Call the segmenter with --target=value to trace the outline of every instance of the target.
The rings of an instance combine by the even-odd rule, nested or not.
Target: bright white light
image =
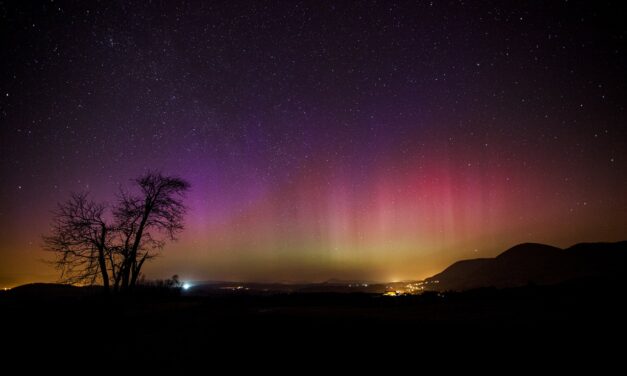
[[[188,290],[191,286],[192,285],[188,283],[184,283],[182,286],[182,287],[184,290]]]

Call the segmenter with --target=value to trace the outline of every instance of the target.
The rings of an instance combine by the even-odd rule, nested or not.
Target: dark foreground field
[[[594,359],[597,371],[620,359],[625,338],[625,300],[622,288],[580,282],[551,287],[529,287],[503,290],[485,289],[453,294],[394,297],[366,294],[290,294],[202,296],[150,295],[108,299],[88,294],[84,296],[4,293],[0,296],[0,317],[2,324],[3,358],[14,361],[25,354],[34,361],[22,363],[26,370],[31,366],[69,367],[83,361],[112,364],[135,364],[148,369],[177,370],[202,364],[208,366],[228,363],[233,370],[253,364],[277,365],[296,359],[311,363],[308,367],[315,367],[322,361],[333,359],[345,362],[355,359],[361,365],[380,362],[427,362],[436,359],[475,359],[480,362],[492,357],[518,359],[522,368],[537,359],[567,360],[571,366]]]

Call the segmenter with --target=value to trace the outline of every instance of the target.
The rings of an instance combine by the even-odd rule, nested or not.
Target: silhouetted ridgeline
[[[577,279],[603,279],[606,283],[619,282],[625,277],[627,252],[627,241],[612,243],[580,243],[566,249],[540,244],[526,243],[515,246],[504,252],[495,258],[463,260],[455,263],[440,273],[427,279],[427,281],[440,281],[435,285],[438,290],[464,290],[482,287],[495,287],[499,288],[523,286],[529,284],[546,285],[559,283]]]
[[[16,296],[30,298],[48,298],[71,297],[80,297],[98,294],[102,292],[102,288],[98,286],[79,287],[67,284],[49,283],[31,283],[16,287],[8,291],[2,293],[6,296]]]

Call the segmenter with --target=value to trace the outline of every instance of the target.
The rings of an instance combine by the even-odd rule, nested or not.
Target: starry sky
[[[52,208],[74,191],[89,190],[95,199],[111,202],[118,187],[151,168],[190,180],[186,231],[144,270],[151,279],[179,274],[185,280],[318,281],[334,278],[390,281],[428,277],[461,258],[494,256],[515,243],[530,241],[565,246],[582,241],[614,241],[627,239],[627,126],[626,104],[627,30],[616,2],[410,1],[202,1],[92,1],[78,2],[54,1],[1,1],[0,139],[0,287],[36,281],[54,281],[58,275],[45,261],[41,237],[49,229]]]

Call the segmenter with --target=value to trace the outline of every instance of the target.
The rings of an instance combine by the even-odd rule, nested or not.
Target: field
[[[131,297],[105,298],[97,295],[72,293],[49,295],[4,293],[0,298],[1,318],[5,328],[3,342],[9,345],[7,354],[28,352],[53,364],[60,359],[95,359],[104,355],[108,362],[169,370],[193,367],[205,362],[219,364],[231,359],[253,359],[347,360],[357,356],[364,361],[415,359],[425,360],[433,357],[485,356],[498,354],[516,357],[532,353],[535,360],[560,354],[584,354],[610,357],[621,348],[610,345],[609,338],[624,338],[624,299],[618,288],[600,291],[583,282],[550,287],[529,287],[503,290],[483,289],[462,293],[442,294],[432,293],[416,296],[386,297],[376,294],[321,293],[259,294],[236,293],[211,296],[189,296],[174,294],[139,294]]]

